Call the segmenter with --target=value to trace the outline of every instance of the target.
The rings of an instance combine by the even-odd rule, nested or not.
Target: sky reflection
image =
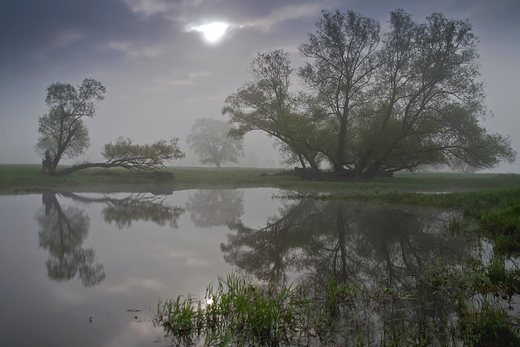
[[[339,275],[348,272],[361,278],[372,272],[382,279],[386,264],[396,271],[392,280],[399,281],[401,268],[405,265],[415,270],[418,257],[404,259],[412,263],[406,264],[397,256],[410,247],[420,256],[434,256],[427,244],[435,245],[443,243],[438,231],[443,221],[451,217],[451,213],[400,211],[383,208],[365,209],[359,204],[343,205],[333,202],[303,201],[282,201],[273,197],[281,192],[275,189],[262,188],[235,190],[181,191],[165,196],[125,194],[86,194],[54,193],[42,195],[0,196],[0,286],[1,290],[0,345],[79,346],[151,346],[166,345],[162,329],[152,327],[158,301],[189,294],[203,297],[207,286],[233,271],[256,276],[258,280],[286,278],[307,273],[326,273],[331,266]],[[342,235],[337,228],[339,220],[344,221],[343,239],[338,240],[336,234]],[[451,253],[464,245],[463,240],[453,240]],[[348,249],[348,257],[338,257],[342,254],[338,247]],[[366,265],[357,268],[367,273],[353,273],[358,262]],[[373,214],[386,215],[385,219],[377,222]],[[391,231],[379,233],[385,225],[392,225]],[[385,263],[380,260],[389,255],[392,261]],[[373,247],[366,246],[367,242],[376,240]]]

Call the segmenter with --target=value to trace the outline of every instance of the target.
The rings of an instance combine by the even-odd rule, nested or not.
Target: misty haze
[[[300,0],[264,1],[163,0],[51,1],[20,0],[0,4],[0,122],[0,306],[0,346],[520,346],[520,193],[519,130],[520,88],[520,3],[511,0],[393,1]]]

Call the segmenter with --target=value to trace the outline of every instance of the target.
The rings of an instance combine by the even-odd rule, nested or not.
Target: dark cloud
[[[88,156],[95,161],[103,144],[113,140],[120,135],[128,136],[139,142],[151,142],[161,138],[180,137],[183,141],[197,117],[223,119],[220,113],[226,96],[234,92],[249,78],[246,70],[255,53],[281,48],[288,50],[295,65],[302,63],[297,48],[314,29],[322,9],[345,11],[351,9],[378,20],[384,29],[389,11],[400,8],[412,14],[415,21],[421,21],[434,12],[443,12],[448,18],[469,19],[480,39],[483,77],[488,81],[488,104],[496,116],[488,123],[491,130],[513,135],[513,144],[520,150],[520,138],[510,130],[520,127],[520,122],[512,113],[520,108],[516,97],[504,97],[519,93],[520,67],[517,59],[520,47],[519,28],[520,3],[515,0],[480,1],[462,0],[405,1],[369,0],[264,0],[260,1],[226,0],[20,0],[0,2],[0,123],[0,163],[31,163],[39,161],[32,149],[37,139],[37,117],[47,111],[44,101],[46,87],[55,82],[78,84],[87,76],[103,81],[108,90],[106,98],[99,106],[98,116],[88,122],[92,143]],[[220,44],[209,45],[202,40],[200,33],[188,30],[191,25],[199,25],[212,20],[228,21],[232,26]],[[246,140],[246,152],[253,150],[261,160],[273,159],[278,153],[256,134]],[[271,150],[260,154],[260,148]]]

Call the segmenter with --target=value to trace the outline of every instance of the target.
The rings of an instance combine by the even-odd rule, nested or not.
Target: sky
[[[486,104],[494,117],[486,117],[482,124],[492,133],[510,135],[513,148],[520,153],[520,19],[520,1],[512,0],[261,0],[0,0],[0,164],[33,164],[42,162],[34,150],[38,137],[38,117],[49,111],[45,101],[47,86],[57,82],[80,85],[85,78],[93,78],[103,83],[107,90],[104,100],[99,103],[96,116],[85,120],[90,132],[91,146],[84,157],[61,162],[71,164],[89,159],[94,162],[103,160],[100,153],[105,144],[123,136],[142,144],[178,137],[187,157],[170,165],[198,165],[197,158],[190,154],[185,141],[196,119],[209,118],[227,121],[221,112],[226,98],[252,78],[246,70],[256,53],[280,49],[288,52],[295,68],[304,62],[297,48],[314,30],[323,10],[352,10],[379,21],[384,31],[390,11],[400,8],[411,14],[416,22],[423,23],[433,12],[439,12],[451,19],[469,20],[480,40],[479,47],[482,78],[486,85]],[[280,167],[278,151],[272,146],[273,140],[258,132],[245,135],[245,156],[240,165],[264,167]],[[218,42],[208,42],[201,31],[194,29],[214,22],[230,24]],[[520,159],[514,164],[502,164],[493,172],[520,173]]]

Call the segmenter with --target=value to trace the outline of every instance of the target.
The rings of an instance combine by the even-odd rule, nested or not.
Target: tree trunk
[[[68,175],[74,172],[89,168],[96,167],[104,168],[123,167],[129,169],[129,168],[118,164],[98,163],[85,163],[87,164],[83,164],[60,170],[55,172],[53,176],[63,176]]]

